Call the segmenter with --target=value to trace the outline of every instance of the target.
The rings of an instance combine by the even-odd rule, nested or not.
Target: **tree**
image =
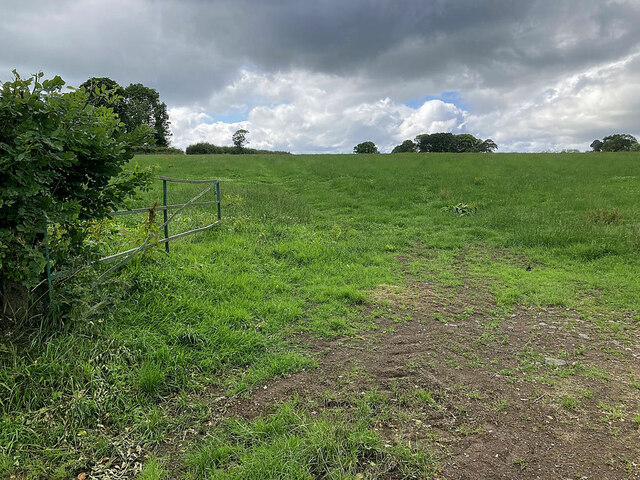
[[[601,140],[597,139],[593,141],[590,146],[594,152],[601,152],[603,147],[603,143]]]
[[[106,106],[112,108],[125,125],[126,131],[133,132],[138,126],[143,124],[151,127],[154,131],[152,142],[156,147],[169,147],[171,134],[169,127],[170,124],[166,104],[160,101],[158,92],[154,89],[147,87],[140,83],[132,84],[125,88],[121,87],[118,83],[107,77],[91,77],[81,85],[89,95],[89,103],[95,106]],[[98,94],[110,93],[109,104],[105,103],[104,97]]]
[[[243,129],[238,129],[232,136],[232,141],[236,148],[237,153],[242,153],[244,148],[244,144],[250,143],[246,140],[246,136],[250,131]]]
[[[633,150],[634,146],[638,144],[637,139],[633,136],[629,134],[615,134],[604,137],[602,141],[602,151],[607,152],[625,151],[629,151]]]
[[[401,143],[403,144],[398,145],[393,149],[391,153],[398,153],[415,152],[417,147],[416,148],[416,144],[412,141],[410,140],[406,140]]]
[[[61,93],[65,82],[58,76],[41,82],[42,73],[24,81],[14,70],[14,80],[0,84],[0,214],[0,289],[4,310],[13,308],[14,292],[21,292],[19,300],[22,306],[27,291],[41,282],[46,259],[43,244],[47,224],[54,226],[59,235],[52,235],[49,242],[60,247],[51,249],[51,259],[56,267],[64,267],[72,259],[90,253],[92,248],[85,242],[91,222],[103,218],[150,180],[151,170],[126,172],[122,169],[133,158],[132,145],[143,141],[152,132],[144,125],[129,133],[122,129],[120,119],[106,106],[92,106],[84,89]],[[99,103],[108,103],[110,95],[101,91]]]
[[[423,153],[442,152],[454,153],[473,152],[491,152],[499,147],[490,138],[484,141],[469,134],[459,134],[455,135],[448,132],[439,132],[441,133],[425,134],[418,135],[415,140],[417,145],[418,151]]]
[[[432,152],[457,152],[456,143],[453,133],[442,132],[440,133],[418,135],[415,140],[419,152],[427,153]]]
[[[485,153],[490,153],[497,149],[498,149],[498,145],[491,139],[486,139],[480,144],[478,148],[478,152]]]
[[[119,113],[121,119],[125,126],[127,131],[131,132],[140,125],[149,125],[154,131],[155,146],[164,147],[169,146],[171,134],[169,128],[169,121],[166,104],[159,101],[159,95],[156,90],[139,83],[135,84],[131,84],[122,91],[122,106]]]
[[[375,144],[374,143],[370,141],[366,141],[355,146],[353,150],[353,153],[358,154],[375,154],[379,153],[377,148]]]
[[[459,134],[454,136],[454,147],[455,151],[459,153],[466,152],[479,152],[483,141],[477,138],[470,134]]]

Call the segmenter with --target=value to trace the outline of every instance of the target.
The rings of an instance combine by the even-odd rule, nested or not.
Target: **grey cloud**
[[[195,1],[165,4],[164,25],[191,44],[202,44],[212,51],[228,52],[241,64],[254,65],[267,72],[297,68],[343,75],[375,76],[380,82],[403,81],[419,78],[431,78],[435,88],[508,87],[516,83],[538,80],[585,68],[616,56],[623,57],[640,46],[640,4],[612,4],[596,0],[553,2],[548,1],[528,2],[467,0],[454,2],[409,0],[388,2],[366,0],[302,2],[293,0],[269,2],[235,0],[214,2]]]
[[[109,75],[124,83],[139,81],[157,87],[169,102],[180,104],[202,102],[203,92],[219,89],[236,76],[239,68],[250,66],[269,72],[303,69],[340,75],[368,77],[383,88],[388,84],[423,79],[433,95],[442,90],[478,88],[509,88],[516,84],[536,82],[583,69],[614,57],[622,57],[640,47],[640,4],[604,2],[600,0],[533,1],[487,0],[440,1],[408,0],[323,0],[311,2],[295,0],[214,0],[150,0],[88,3],[80,1],[21,3],[4,1],[4,21],[0,20],[0,41],[6,47],[0,58],[0,66],[33,65],[54,73],[62,73],[77,83],[92,75]]]
[[[59,0],[0,0],[0,79],[5,80],[14,66],[25,75],[41,69],[48,75],[59,74],[73,86],[92,76],[109,76],[122,84],[141,82],[157,89],[170,107],[188,106],[193,110],[212,108],[217,115],[225,111],[225,102],[246,106],[245,110],[275,101],[266,94],[229,93],[226,88],[237,83],[242,71],[255,71],[268,76],[303,72],[331,77],[330,88],[341,82],[352,84],[348,109],[390,97],[397,103],[453,90],[458,91],[472,114],[489,121],[482,127],[489,137],[494,126],[505,135],[512,132],[499,118],[517,118],[517,111],[546,116],[550,108],[580,110],[579,99],[570,89],[555,94],[572,98],[571,108],[548,92],[567,78],[640,52],[640,1],[571,0],[483,0],[266,0]],[[607,119],[567,126],[567,136],[582,141],[596,129],[630,126],[636,112],[609,95],[607,105],[617,107]],[[634,63],[608,76],[585,75],[571,87],[577,92],[611,83],[619,88],[638,71]],[[378,128],[343,124],[352,137],[369,131],[383,141],[392,129],[386,124]],[[322,123],[305,133],[303,139],[322,138]],[[538,117],[532,119],[537,145],[544,141],[534,122],[545,125]],[[311,101],[305,104],[318,113],[323,110]],[[288,101],[283,96],[273,95],[276,103]],[[327,98],[310,90],[308,97]],[[341,107],[334,102],[330,107],[334,113]],[[393,125],[405,120],[391,116]],[[301,106],[296,120],[307,112]],[[529,101],[537,108],[521,107]],[[325,147],[316,141],[317,152]],[[613,83],[611,75],[621,76]]]

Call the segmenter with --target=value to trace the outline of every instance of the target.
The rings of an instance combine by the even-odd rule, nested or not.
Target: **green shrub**
[[[188,146],[185,151],[186,155],[199,154],[289,154],[289,152],[252,149],[248,148],[244,148],[240,151],[234,146],[220,146],[204,142],[200,142]]]
[[[183,150],[175,147],[163,147],[152,145],[147,145],[143,146],[139,146],[132,149],[133,154],[141,154],[180,155],[184,155],[185,153]]]
[[[82,89],[61,93],[65,82],[58,76],[41,82],[42,72],[24,81],[15,70],[13,80],[0,84],[0,223],[0,286],[5,293],[9,284],[32,288],[41,281],[46,260],[43,246],[46,224],[54,225],[59,234],[50,240],[62,248],[52,250],[52,261],[60,266],[69,259],[91,253],[84,241],[91,222],[104,217],[150,181],[151,169],[124,172],[123,168],[133,156],[132,145],[145,142],[151,134],[149,127],[142,127],[131,133],[124,132],[120,121],[110,108],[91,106],[88,94]],[[104,89],[95,93],[109,99],[111,94]]]

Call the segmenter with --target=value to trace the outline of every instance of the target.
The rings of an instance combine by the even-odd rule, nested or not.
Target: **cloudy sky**
[[[157,89],[169,109],[174,146],[183,147],[201,140],[221,145],[230,144],[233,131],[245,127],[252,147],[285,150],[296,153],[351,152],[355,144],[371,139],[385,152],[405,139],[413,139],[417,134],[446,131],[471,134],[496,141],[502,151],[540,151],[572,148],[587,149],[592,140],[616,132],[640,134],[640,0],[162,0],[0,0],[0,81],[8,80],[13,67],[24,75],[42,70],[47,78],[57,74],[75,87],[91,76],[108,76],[122,85],[138,82]]]

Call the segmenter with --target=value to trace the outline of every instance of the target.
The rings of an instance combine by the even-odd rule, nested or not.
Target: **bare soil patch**
[[[614,314],[587,319],[573,310],[520,306],[511,311],[499,310],[486,286],[467,278],[460,287],[441,287],[409,276],[407,286],[380,285],[371,295],[366,314],[375,316],[375,330],[352,337],[332,339],[299,338],[317,357],[319,367],[275,380],[255,389],[247,398],[223,399],[216,411],[222,416],[252,418],[273,411],[278,404],[297,396],[315,412],[340,409],[346,416],[360,398],[374,390],[385,399],[382,406],[371,412],[378,432],[391,444],[400,440],[429,450],[442,459],[442,477],[450,479],[640,479],[640,326],[627,314]]]

